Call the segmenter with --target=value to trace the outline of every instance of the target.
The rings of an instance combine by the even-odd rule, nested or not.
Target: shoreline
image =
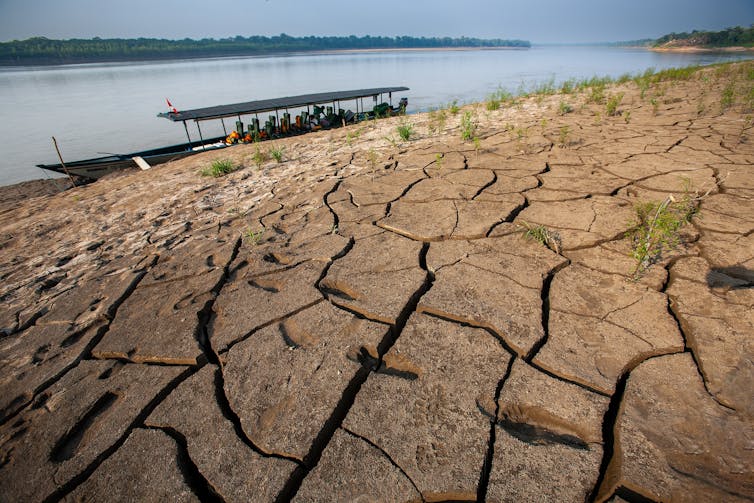
[[[680,46],[678,47],[649,47],[648,49],[653,52],[682,53],[740,53],[749,52],[754,53],[754,47],[733,46],[729,47],[716,47],[694,46]]]

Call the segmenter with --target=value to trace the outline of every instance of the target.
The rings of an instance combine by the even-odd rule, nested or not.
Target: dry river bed
[[[474,501],[753,501],[754,492],[754,148],[750,103],[725,101],[726,89],[751,89],[752,63],[707,70],[688,80],[658,82],[643,91],[632,81],[605,89],[606,99],[624,93],[613,116],[586,92],[530,97],[493,111],[471,104],[443,120],[423,113],[276,141],[284,162],[254,160],[257,146],[240,146],[34,198],[5,197],[0,204],[0,498],[4,501]],[[684,192],[704,194],[698,215],[680,231],[680,243],[634,281],[631,238],[638,202],[683,198]],[[217,179],[198,174],[217,158],[229,158],[243,168]],[[524,227],[542,226],[561,240],[553,249],[523,236]],[[476,141],[461,141],[461,121],[466,111],[477,124]],[[407,119],[413,126],[414,138],[401,142],[395,127]]]

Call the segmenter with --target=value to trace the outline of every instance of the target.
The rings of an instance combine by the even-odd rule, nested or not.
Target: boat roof
[[[390,93],[410,90],[406,87],[382,87],[377,88],[318,93],[230,104],[173,112],[161,113],[157,116],[166,118],[175,122],[191,120],[200,121],[269,111],[313,105],[318,104],[376,96]]]

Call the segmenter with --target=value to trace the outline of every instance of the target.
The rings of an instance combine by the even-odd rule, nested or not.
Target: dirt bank
[[[751,114],[752,63],[715,67],[690,76],[684,73],[505,102],[384,120],[274,142],[283,152],[282,163],[266,158],[270,142],[205,153],[143,172],[128,173],[58,194],[12,201],[0,212],[0,494],[17,501],[59,500],[402,501],[485,500],[494,501],[752,500],[754,493],[751,442],[754,437],[754,321],[754,143]],[[650,219],[650,231],[634,233],[639,203],[662,202],[687,211]],[[230,158],[240,169],[217,179],[199,174],[218,158]],[[669,231],[669,247],[657,254],[655,224]],[[650,250],[640,275],[633,257],[644,243]],[[408,141],[400,138],[398,126],[412,130]]]

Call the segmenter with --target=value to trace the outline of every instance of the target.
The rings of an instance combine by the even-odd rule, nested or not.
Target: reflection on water
[[[500,85],[514,92],[522,83],[531,84],[552,79],[557,83],[568,79],[639,72],[651,67],[658,69],[740,59],[752,56],[737,54],[672,54],[633,49],[581,46],[536,46],[528,50],[412,51],[325,54],[135,63],[73,65],[56,67],[0,69],[0,149],[0,185],[45,176],[34,164],[58,162],[49,137],[56,136],[65,160],[75,160],[112,152],[123,153],[183,142],[186,136],[181,126],[155,116],[166,109],[166,96],[179,109],[183,109],[317,92],[400,85],[408,86],[409,111],[420,111],[456,99],[460,102],[479,101]],[[218,122],[201,125],[205,137],[223,134]],[[195,125],[190,129],[193,136],[197,136]]]

